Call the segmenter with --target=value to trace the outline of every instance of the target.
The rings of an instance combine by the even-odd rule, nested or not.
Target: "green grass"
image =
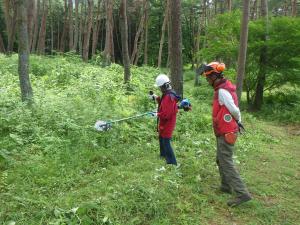
[[[236,164],[254,199],[238,208],[227,208],[226,203],[230,196],[218,193],[219,177],[215,161],[215,141],[211,127],[211,107],[212,89],[205,85],[194,89],[192,80],[185,83],[185,96],[191,98],[193,110],[187,113],[183,112],[178,115],[178,121],[173,140],[173,144],[180,167],[167,166],[158,156],[158,145],[154,118],[145,118],[118,124],[106,133],[98,133],[92,127],[97,119],[105,120],[124,117],[156,108],[147,99],[148,90],[152,89],[157,70],[149,67],[133,68],[133,77],[130,94],[122,84],[122,68],[117,65],[104,69],[92,64],[85,64],[78,61],[73,62],[69,57],[42,58],[33,55],[30,60],[35,67],[30,69],[35,98],[35,104],[32,110],[19,103],[19,91],[16,64],[16,56],[8,57],[0,56],[0,88],[2,95],[0,102],[0,224],[9,224],[12,220],[19,224],[146,224],[196,224],[300,224],[300,182],[299,178],[300,158],[299,148],[300,138],[295,131],[300,127],[296,125],[282,126],[243,111],[243,120],[247,130],[246,134],[240,137],[236,149]]]

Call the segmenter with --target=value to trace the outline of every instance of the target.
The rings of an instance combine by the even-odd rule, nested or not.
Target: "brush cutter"
[[[138,118],[149,115],[154,116],[155,116],[156,112],[154,111],[152,112],[148,112],[144,113],[129,117],[115,120],[109,121],[104,121],[98,120],[95,124],[95,126],[94,126],[97,131],[105,131],[109,130],[112,126],[113,123],[116,123],[124,121]]]

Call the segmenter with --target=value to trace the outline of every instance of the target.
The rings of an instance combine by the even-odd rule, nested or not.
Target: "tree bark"
[[[73,0],[69,0],[68,9],[68,14],[69,30],[69,49],[70,51],[74,51],[74,32],[73,15]]]
[[[124,81],[125,83],[129,83],[131,75],[130,70],[130,61],[128,47],[128,33],[127,14],[127,0],[123,0],[121,1],[120,10],[120,28],[121,34],[122,50],[122,54],[124,69]]]
[[[79,46],[79,53],[82,57],[83,53],[83,41],[82,41],[85,28],[85,22],[87,18],[86,17],[85,15],[84,17],[84,12],[86,12],[86,6],[85,2],[82,2],[81,5],[81,15],[80,24],[79,35],[78,39],[79,38],[78,42]]]
[[[93,28],[92,45],[92,56],[94,56],[96,52],[98,41],[100,27],[101,11],[101,0],[98,0],[98,5],[96,19],[95,23],[93,24]]]
[[[8,39],[7,53],[9,53],[10,54],[13,50],[14,45],[16,28],[16,24],[17,20],[16,21],[17,15],[16,0],[4,0],[3,3],[3,5],[5,17],[7,32],[7,41]]]
[[[148,63],[148,38],[149,22],[149,3],[147,0],[145,11],[145,38],[144,55],[144,65],[147,65]]]
[[[245,68],[247,51],[248,33],[249,12],[249,0],[244,0],[243,8],[243,12],[241,28],[240,35],[240,44],[238,62],[237,81],[237,92],[238,100],[240,103],[243,88],[243,84],[245,73]]]
[[[75,47],[73,47],[76,52],[77,52],[78,46],[78,39],[79,31],[78,33],[79,27],[78,28],[79,20],[79,14],[78,10],[79,6],[79,0],[75,0],[75,21],[74,36],[74,42],[73,46]]]
[[[83,51],[83,61],[87,62],[88,61],[89,51],[89,47],[91,32],[92,25],[93,19],[93,0],[88,0],[88,15],[86,23],[85,33],[84,34]]]
[[[34,18],[34,30],[32,40],[29,44],[30,45],[30,49],[31,53],[35,53],[36,52],[36,48],[38,39],[38,35],[39,29],[38,31],[39,25],[39,21],[40,5],[40,0],[37,0],[37,8]]]
[[[30,46],[32,42],[33,35],[33,31],[35,15],[36,11],[35,0],[29,0],[28,2],[28,6],[27,10],[28,14],[28,36],[29,44],[29,48],[30,50]]]
[[[267,47],[266,42],[268,38],[268,9],[267,0],[261,0],[261,13],[263,20],[264,18],[265,33],[262,38],[263,43],[264,42],[260,55],[259,70],[257,79],[257,83],[253,107],[256,110],[260,110],[263,103],[263,95],[267,69]]]
[[[146,1],[144,1],[141,18],[140,21],[138,29],[135,36],[133,49],[131,57],[131,64],[133,64],[136,57],[139,57],[137,56],[138,48],[138,41],[141,36],[142,33],[144,28],[145,12]]]
[[[28,72],[29,60],[29,48],[28,37],[27,16],[27,11],[26,6],[27,0],[18,0],[18,19],[19,41],[19,57],[18,66],[20,85],[21,93],[21,97],[22,101],[27,101],[25,102],[31,103],[33,95],[33,94],[30,81]]]
[[[178,95],[183,96],[183,87],[182,54],[182,44],[181,23],[181,0],[173,0],[171,1],[170,2],[170,16],[171,14],[170,26],[171,34],[172,34],[170,38],[171,42],[170,47],[170,69],[171,75],[172,85],[174,89]]]
[[[0,52],[5,53],[6,53],[6,51],[2,37],[1,32],[0,35]]]
[[[166,30],[167,22],[168,24],[169,11],[168,13],[169,7],[168,8],[169,4],[169,0],[167,0],[166,3],[165,10],[165,14],[161,30],[161,36],[159,48],[158,61],[158,68],[162,67],[161,66],[162,56],[162,52],[163,48],[164,40]]]
[[[227,0],[227,9],[230,13],[232,10],[232,0]]]
[[[64,0],[64,9],[65,7],[64,16],[64,22],[63,29],[60,42],[60,52],[64,52],[65,50],[66,35],[68,28],[68,20],[67,16],[68,12],[67,4],[67,0]]]
[[[257,17],[257,1],[259,0],[254,0],[251,12],[251,17],[250,18],[251,20],[255,20]]]
[[[112,16],[113,10],[113,1],[111,0],[106,0],[106,28],[105,43],[105,47],[103,53],[103,66],[107,66],[111,64],[111,62],[113,55],[113,14]]]
[[[291,0],[291,15],[292,17],[296,17],[297,15],[297,0]]]
[[[48,12],[48,0],[43,0],[43,14],[41,22],[41,25],[39,33],[38,50],[38,54],[42,54],[41,55],[45,54],[45,50],[46,32],[46,23]]]

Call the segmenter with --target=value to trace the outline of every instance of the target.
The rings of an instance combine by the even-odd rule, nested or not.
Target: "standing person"
[[[207,81],[214,89],[213,107],[212,112],[214,132],[217,140],[217,154],[216,161],[218,166],[221,179],[221,184],[220,191],[227,193],[232,193],[232,191],[236,194],[235,198],[227,202],[227,206],[234,207],[239,205],[252,199],[251,196],[247,189],[234,165],[232,157],[234,149],[234,145],[237,138],[237,133],[241,124],[241,114],[238,106],[238,102],[236,92],[236,87],[228,80],[224,78],[223,72],[225,68],[225,64],[217,62],[212,62],[203,66],[202,71]]]
[[[162,93],[161,97],[157,96],[151,92],[149,98],[158,101],[158,109],[156,115],[158,119],[157,128],[159,135],[160,153],[160,157],[165,158],[167,164],[177,165],[177,163],[175,155],[171,145],[171,140],[173,132],[175,128],[176,122],[176,118],[178,110],[177,102],[179,101],[180,97],[176,95],[176,93],[172,89],[171,84],[169,77],[164,74],[157,75],[155,86],[159,87]]]

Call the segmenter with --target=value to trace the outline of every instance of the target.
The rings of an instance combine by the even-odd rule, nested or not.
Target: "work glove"
[[[157,112],[150,112],[149,114],[153,117],[157,117]]]
[[[237,121],[237,122],[239,129],[240,134],[241,133],[245,132],[245,129],[242,123],[240,122],[242,121]]]
[[[155,101],[158,96],[153,93],[153,91],[149,91],[149,96],[147,97],[151,100],[154,100]]]

